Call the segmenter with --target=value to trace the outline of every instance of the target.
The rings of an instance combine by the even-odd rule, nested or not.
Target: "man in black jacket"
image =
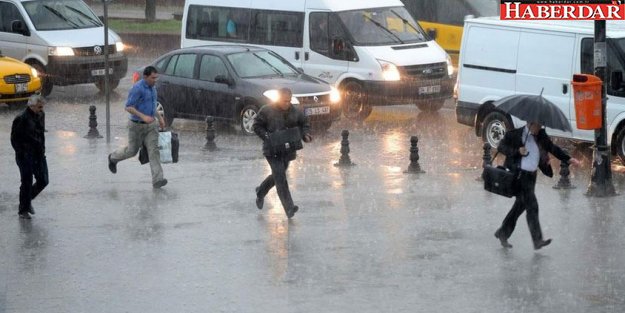
[[[511,209],[503,221],[501,226],[495,233],[495,237],[499,239],[502,246],[506,248],[512,247],[507,240],[514,230],[518,217],[525,211],[535,251],[551,243],[551,239],[544,240],[540,225],[538,213],[538,204],[535,194],[536,173],[538,168],[548,177],[553,177],[553,171],[549,162],[548,152],[552,154],[562,162],[567,162],[576,165],[581,164],[578,160],[569,156],[566,152],[552,142],[540,123],[529,122],[526,126],[507,132],[498,147],[498,151],[506,156],[504,166],[519,174],[519,192]]]
[[[16,162],[20,170],[21,182],[19,198],[19,209],[18,214],[20,218],[27,219],[31,219],[30,214],[36,214],[30,202],[48,185],[48,171],[45,153],[44,120],[44,100],[42,96],[38,95],[32,95],[28,101],[28,107],[14,119],[12,126],[11,137],[11,142],[16,154]],[[33,186],[33,176],[35,177],[36,182]]]
[[[274,152],[270,144],[269,135],[279,130],[297,127],[300,129],[300,133],[304,142],[308,142],[312,141],[312,137],[310,133],[310,127],[308,119],[303,113],[291,104],[292,93],[287,87],[279,90],[280,95],[279,99],[275,104],[265,105],[259,111],[255,119],[253,126],[254,131],[263,141],[263,153],[267,160],[271,168],[272,174],[268,176],[256,189],[256,204],[259,210],[263,208],[264,198],[271,188],[275,185],[283,207],[288,218],[292,217],[299,208],[293,204],[286,177],[286,171],[290,162],[296,158],[296,154],[295,150],[284,153],[278,153]]]

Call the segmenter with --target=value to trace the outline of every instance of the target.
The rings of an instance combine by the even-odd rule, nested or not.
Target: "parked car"
[[[0,81],[0,102],[18,104],[25,104],[30,96],[41,89],[41,81],[36,70],[27,64],[15,59],[3,55],[0,50],[0,77],[2,78]]]
[[[313,128],[326,130],[340,115],[340,95],[338,91],[323,81],[304,74],[286,60],[270,50],[259,47],[243,45],[215,45],[180,49],[172,51],[156,59],[151,65],[157,68],[159,75],[156,85],[158,93],[158,109],[165,118],[166,125],[170,126],[175,118],[205,119],[209,115],[217,119],[238,123],[245,134],[253,134],[252,125],[257,112],[262,106],[271,102],[278,94],[277,89],[287,87],[291,89],[293,94],[292,103],[298,105],[310,119]],[[133,74],[133,81],[139,80],[142,76],[142,69]]]

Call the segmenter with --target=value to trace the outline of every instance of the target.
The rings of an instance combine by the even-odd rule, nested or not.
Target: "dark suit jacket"
[[[524,126],[507,132],[498,147],[498,151],[506,156],[504,163],[504,166],[511,170],[518,171],[520,168],[522,156],[519,152],[519,148],[523,146],[526,138],[523,135]],[[540,152],[539,168],[546,176],[551,177],[553,176],[553,171],[549,161],[548,153],[550,153],[561,161],[568,161],[571,157],[563,150],[558,146],[554,144],[546,133],[545,129],[541,129],[536,137],[536,141],[538,145]]]
[[[264,105],[259,111],[255,119],[253,126],[254,131],[263,141],[263,154],[266,156],[272,156],[270,149],[268,140],[269,134],[279,130],[295,127],[299,127],[301,135],[304,136],[310,133],[310,125],[309,120],[302,111],[292,105],[287,111],[283,111],[277,108],[273,105]],[[289,160],[295,159],[296,154],[293,152],[287,156]]]

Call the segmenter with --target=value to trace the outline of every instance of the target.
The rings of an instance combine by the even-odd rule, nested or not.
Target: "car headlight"
[[[275,103],[279,101],[280,99],[280,94],[278,90],[272,89],[264,92],[263,95],[269,99],[271,103]]]
[[[378,61],[382,69],[382,75],[384,79],[384,80],[391,81],[396,81],[400,80],[400,74],[398,69],[396,65],[392,63],[382,60],[376,60]]]
[[[52,56],[74,56],[74,52],[72,48],[70,47],[49,47],[49,55]]]
[[[338,103],[341,99],[341,98],[339,90],[334,87],[331,87],[330,98],[330,102],[333,103]]]
[[[447,71],[449,76],[452,76],[454,72],[454,67],[450,56],[448,54],[446,59],[447,65]]]
[[[120,41],[115,43],[117,53],[118,52],[123,52],[123,51],[125,47],[123,43],[123,42]]]
[[[38,73],[36,69],[32,67],[29,69],[31,69],[31,73],[32,77],[38,78],[36,77],[38,77]]]

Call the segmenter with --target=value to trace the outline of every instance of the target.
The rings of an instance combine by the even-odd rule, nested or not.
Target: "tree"
[[[145,13],[145,17],[146,21],[151,22],[155,21],[156,19],[156,0],[146,0]]]

